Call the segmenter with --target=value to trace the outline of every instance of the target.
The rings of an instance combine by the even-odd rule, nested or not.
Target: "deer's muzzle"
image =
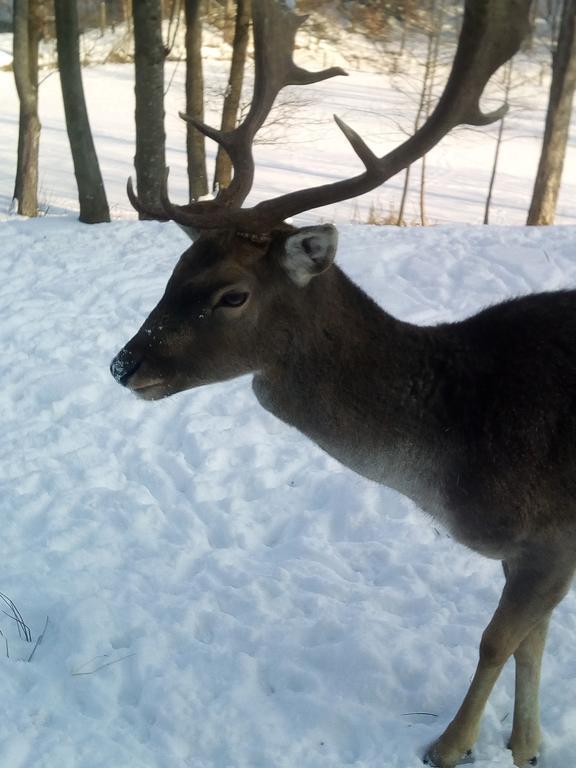
[[[124,348],[113,358],[110,367],[110,371],[115,380],[124,386],[128,386],[130,379],[140,367],[142,363],[142,358],[134,356],[128,349]]]

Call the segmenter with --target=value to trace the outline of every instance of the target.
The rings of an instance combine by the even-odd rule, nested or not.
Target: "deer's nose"
[[[114,358],[110,365],[110,371],[115,380],[125,387],[131,377],[138,369],[141,366],[142,358],[136,356],[124,347]]]

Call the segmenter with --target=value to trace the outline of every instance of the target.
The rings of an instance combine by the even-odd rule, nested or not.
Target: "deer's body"
[[[345,465],[364,476],[402,492],[443,523],[458,541],[485,555],[502,560],[506,581],[500,602],[481,639],[477,671],[457,715],[427,753],[426,760],[441,768],[453,768],[475,743],[484,706],[506,660],[514,655],[516,668],[514,715],[509,743],[516,767],[534,763],[540,744],[538,692],[541,661],[551,612],[568,590],[576,565],[576,291],[540,294],[499,304],[459,323],[420,328],[395,319],[377,306],[333,264],[338,237],[332,225],[296,228],[284,222],[293,215],[367,192],[419,158],[457,124],[484,125],[504,115],[505,108],[485,116],[478,105],[487,80],[518,48],[528,26],[530,0],[466,0],[464,21],[450,77],[435,109],[414,135],[380,159],[351,128],[336,120],[366,169],[360,175],[242,208],[254,175],[251,144],[282,86],[316,82],[343,72],[337,68],[310,74],[292,61],[293,39],[302,20],[272,0],[252,0],[255,65],[254,99],[243,123],[227,134],[185,117],[227,151],[234,167],[233,182],[212,201],[174,206],[163,184],[158,208],[142,205],[129,182],[128,194],[135,208],[147,217],[176,220],[195,242],[180,260],[157,307],[111,363],[114,378],[146,400],[252,372],[256,395],[264,407],[302,432]]]
[[[254,376],[254,391],[263,407],[302,432],[339,461],[365,477],[400,491],[445,525],[456,539],[486,556],[507,560],[542,533],[566,535],[576,524],[576,291],[538,294],[497,305],[463,321],[425,328],[398,321],[377,306],[336,267],[315,281],[308,309],[301,316],[291,312],[285,328],[278,329],[272,347],[277,352],[269,368]]]

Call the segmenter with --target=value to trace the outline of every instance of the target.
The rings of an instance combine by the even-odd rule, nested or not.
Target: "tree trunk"
[[[542,151],[536,177],[527,221],[527,225],[553,225],[561,180],[567,142],[568,138],[573,99],[576,86],[576,0],[564,0],[557,46],[553,59],[552,78]]]
[[[38,163],[40,131],[41,127],[38,115],[38,46],[40,35],[40,3],[36,0],[14,0],[13,70],[20,103],[19,138],[18,143],[17,168],[13,198],[18,200],[18,214],[36,217],[38,209],[37,191],[38,185]]]
[[[488,190],[485,206],[483,225],[488,225],[490,212],[491,202],[496,178],[499,159],[505,125],[505,116],[500,121],[497,138]],[[507,104],[511,88],[512,74],[513,67],[512,59],[505,64],[504,79],[504,102]]]
[[[173,49],[180,24],[181,14],[180,0],[171,0],[170,9],[168,19],[168,27],[166,39],[166,58],[169,56]],[[170,85],[169,83],[168,90]]]
[[[225,132],[233,130],[236,125],[241,95],[246,54],[249,36],[249,30],[251,11],[251,0],[238,0],[233,45],[232,59],[229,78],[223,105],[221,128]],[[213,191],[230,186],[232,167],[229,157],[223,148],[219,146],[216,159],[213,187]]]
[[[405,226],[406,224],[404,217],[405,213],[405,209],[406,205],[410,182],[410,178],[411,164],[406,169],[404,175],[404,179],[400,205],[396,221],[396,226]]]
[[[488,226],[489,222],[490,209],[497,171],[501,146],[505,124],[505,119],[504,117],[500,120],[492,168],[485,206],[483,224]]]
[[[135,96],[136,152],[134,161],[139,198],[145,206],[160,207],[160,194],[165,174],[164,83],[164,69],[165,51],[162,38],[161,0],[139,0],[133,3],[134,40],[135,50]],[[144,214],[139,213],[139,218],[149,218]]]
[[[431,112],[434,87],[439,54],[439,46],[443,23],[444,9],[442,5],[438,8],[436,0],[431,0],[430,7],[430,23],[428,47],[425,69],[424,119],[428,118]],[[426,173],[427,167],[425,154],[421,160],[420,189],[419,193],[420,221],[422,227],[427,225],[425,205],[426,197]]]
[[[109,209],[88,119],[82,81],[78,38],[79,34],[77,6],[75,0],[55,0],[54,6],[55,10],[58,62],[67,129],[72,155],[80,205],[80,221],[87,223],[96,223],[110,221]]]
[[[434,37],[431,29],[428,34],[427,47],[427,54],[417,111],[414,122],[414,132],[418,129],[427,109],[427,101],[429,95],[432,53],[434,44]],[[401,198],[400,207],[396,221],[397,226],[402,226],[406,224],[404,217],[409,188],[411,172],[411,164],[406,169],[404,179],[403,189]],[[424,199],[425,180],[421,176],[420,189],[420,206],[421,220],[424,216]],[[432,11],[435,7],[435,0],[430,0],[430,10]],[[423,170],[422,172],[425,176],[425,165],[423,162]]]
[[[202,28],[200,16],[200,0],[185,0],[186,32],[186,112],[197,120],[204,121],[203,76],[201,48],[202,44]],[[204,137],[191,123],[187,123],[187,154],[190,201],[196,200],[208,192],[208,181],[206,165],[205,142]]]
[[[128,31],[132,33],[132,0],[122,0],[123,15]]]

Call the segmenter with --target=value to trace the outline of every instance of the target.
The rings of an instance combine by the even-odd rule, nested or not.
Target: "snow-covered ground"
[[[14,600],[37,640],[49,616],[45,636],[28,663],[33,646],[19,639],[15,621],[0,613],[0,767],[19,768],[418,768],[424,748],[443,730],[459,704],[475,666],[479,637],[497,602],[502,583],[501,567],[456,545],[410,502],[347,471],[295,432],[258,408],[247,378],[187,393],[153,404],[137,401],[111,379],[107,365],[157,300],[186,239],[176,226],[131,221],[123,190],[133,154],[131,66],[109,65],[84,70],[85,82],[97,146],[114,215],[113,224],[88,227],[75,222],[74,188],[56,74],[42,83],[41,195],[50,215],[30,222],[7,215],[15,165],[17,106],[11,73],[0,72],[0,378],[0,503],[2,524],[0,590]],[[319,214],[341,222],[340,264],[388,310],[413,322],[430,323],[462,317],[507,296],[576,285],[576,227],[535,228],[458,226],[403,230],[350,224],[353,202]],[[253,199],[352,173],[358,166],[335,127],[319,121],[336,110],[380,149],[398,139],[371,110],[402,112],[407,104],[382,75],[357,73],[319,86],[303,116],[313,115],[292,145],[259,146],[260,171]],[[573,768],[576,749],[576,597],[572,591],[555,613],[543,673],[544,768]],[[436,221],[480,221],[492,140],[462,130],[434,152],[430,162],[429,216]],[[506,148],[495,200],[494,221],[522,223],[537,155],[536,125],[545,108],[545,90],[530,94],[532,109],[510,118],[518,135]],[[512,760],[504,746],[511,727],[513,670],[509,665],[490,700],[476,751],[477,768],[511,768]],[[182,72],[177,68],[167,102],[171,186],[176,200],[185,198],[184,131],[175,114],[183,105]],[[559,221],[575,222],[574,146],[568,160]],[[373,195],[386,212],[401,183]],[[211,59],[206,68],[221,83],[222,65]],[[362,220],[370,204],[364,199],[357,215]]]

